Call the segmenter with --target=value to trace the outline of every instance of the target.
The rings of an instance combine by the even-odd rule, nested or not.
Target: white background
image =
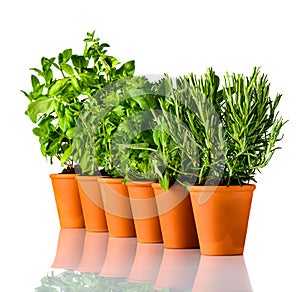
[[[54,256],[59,228],[49,174],[60,171],[60,165],[49,165],[40,154],[38,141],[31,131],[33,125],[24,114],[28,102],[19,90],[30,90],[30,67],[39,67],[41,56],[52,57],[67,48],[73,48],[74,52],[81,53],[86,32],[96,30],[96,35],[112,46],[108,51],[122,62],[132,59],[136,59],[136,74],[162,74],[166,72],[173,76],[190,72],[201,74],[211,65],[220,76],[227,71],[250,74],[255,65],[270,77],[272,95],[278,92],[283,94],[280,110],[284,118],[290,120],[283,129],[285,136],[281,144],[282,150],[277,151],[270,163],[257,177],[257,187],[253,201],[244,256],[252,286],[254,291],[300,291],[299,274],[300,223],[298,175],[299,159],[299,83],[300,53],[299,36],[300,20],[296,1],[233,0],[227,1],[167,1],[163,0],[141,1],[69,1],[11,0],[0,2],[0,53],[1,159],[1,195],[0,214],[1,218],[0,261],[2,284],[10,287],[7,291],[32,291],[39,283],[40,278],[46,273]]]

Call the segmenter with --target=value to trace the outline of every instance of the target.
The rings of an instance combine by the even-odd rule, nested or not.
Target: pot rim
[[[126,182],[126,185],[129,186],[141,187],[148,186],[152,186],[152,183],[155,181],[145,181],[134,180]]]
[[[123,179],[124,178],[119,178],[105,177],[101,177],[103,176],[100,177],[97,179],[99,183],[103,183],[116,184],[122,183]]]
[[[77,177],[79,175],[77,174],[68,174],[56,173],[52,173],[54,174],[50,174],[49,176],[52,180],[52,178],[59,179],[73,179]]]
[[[79,175],[75,178],[78,180],[92,181],[96,181],[100,178],[104,178],[107,176],[102,176],[96,175],[98,176],[90,175],[92,176],[86,175]]]
[[[241,186],[239,185],[221,186],[201,186],[197,185],[188,187],[188,190],[191,192],[195,192],[199,191],[204,192],[212,192],[210,191],[219,192],[223,192],[242,191],[253,191],[256,189],[256,185],[254,184],[246,184]]]

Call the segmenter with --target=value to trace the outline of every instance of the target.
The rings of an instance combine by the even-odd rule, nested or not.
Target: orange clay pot
[[[54,268],[65,269],[69,270],[72,269],[76,269],[79,265],[81,260],[84,242],[85,234],[85,228],[61,228],[59,234],[55,258],[51,267]]]
[[[200,245],[201,254],[206,255],[242,255],[244,250],[244,246],[247,230],[248,221],[253,193],[256,185],[245,185],[241,186],[194,186],[190,188],[190,192]]]
[[[77,180],[80,197],[84,219],[86,231],[93,232],[106,232],[108,231],[102,197],[100,186],[97,180],[98,180],[99,176],[77,176]]]
[[[100,184],[103,201],[108,229],[110,237],[135,237],[136,235],[132,214],[129,197],[126,185],[122,183],[122,178],[102,178],[102,177],[97,179]]]
[[[81,205],[78,188],[76,180],[76,174],[50,174],[50,176],[52,183],[58,213],[60,225],[63,228],[80,228],[84,227],[84,220]]]
[[[86,232],[84,241],[84,245],[81,260],[77,270],[81,272],[93,272],[98,273],[101,271],[106,255],[108,240],[108,232]]]
[[[133,215],[134,223],[138,242],[143,243],[158,243],[162,242],[162,237],[158,214],[155,198],[154,192],[152,186],[151,187],[152,182],[141,182],[135,181],[133,182],[128,182],[126,183],[130,199],[131,207]]]
[[[168,191],[164,191],[160,186],[159,183],[153,183],[152,186],[154,190],[159,216],[160,223],[164,245],[165,248],[199,248],[198,240],[189,193],[183,189],[180,185],[173,185]]]

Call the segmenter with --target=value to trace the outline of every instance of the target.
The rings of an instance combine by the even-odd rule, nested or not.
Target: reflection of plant
[[[42,57],[41,62],[42,68],[31,68],[36,73],[31,76],[32,91],[28,93],[24,91],[22,91],[29,100],[29,104],[26,113],[33,123],[37,125],[32,132],[39,137],[40,147],[42,155],[50,159],[51,164],[53,157],[58,158],[62,165],[66,165],[73,164],[72,148],[72,143],[76,121],[85,100],[90,98],[101,88],[108,83],[117,79],[133,74],[134,70],[134,61],[130,61],[120,66],[118,60],[114,57],[108,55],[106,49],[109,45],[105,43],[100,43],[99,38],[95,38],[94,33],[87,33],[87,37],[84,41],[85,45],[83,55],[73,54],[72,49],[67,49],[60,53],[57,58],[48,58]]]
[[[71,270],[69,271],[65,271],[59,274],[55,274],[53,271],[43,278],[41,280],[41,286],[35,288],[35,292],[102,292],[145,292],[158,291],[153,289],[151,284],[143,283],[130,283],[126,281],[126,278],[120,277],[102,277],[97,273],[83,273]],[[170,291],[167,289],[161,290],[162,291]]]

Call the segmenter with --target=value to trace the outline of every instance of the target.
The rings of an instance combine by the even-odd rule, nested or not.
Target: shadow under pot
[[[57,209],[60,225],[63,228],[81,228],[85,227],[80,198],[76,178],[77,174],[50,174],[50,176],[52,183]]]

